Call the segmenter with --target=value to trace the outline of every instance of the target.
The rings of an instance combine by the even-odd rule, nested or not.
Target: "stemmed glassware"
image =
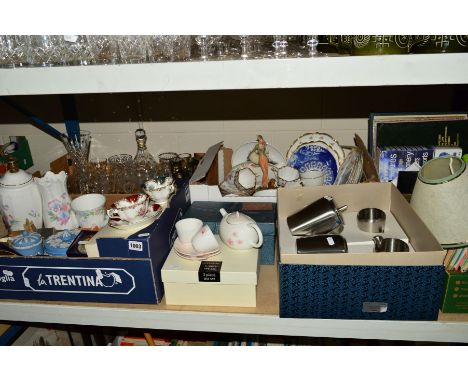
[[[200,59],[204,61],[208,60],[209,58],[210,50],[212,45],[220,39],[220,36],[206,35],[198,35],[195,37],[195,41],[199,47],[200,51]]]
[[[288,43],[287,36],[285,35],[273,35],[273,41],[272,45],[274,49],[274,57],[277,58],[283,58],[287,56],[287,51]]]

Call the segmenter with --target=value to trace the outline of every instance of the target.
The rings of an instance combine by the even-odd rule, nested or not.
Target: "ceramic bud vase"
[[[63,171],[57,174],[49,171],[41,178],[36,178],[35,181],[38,185],[42,200],[44,224],[45,228],[54,228],[58,230],[70,229],[78,227],[78,223],[74,213],[71,209],[71,200],[66,187],[67,174]]]

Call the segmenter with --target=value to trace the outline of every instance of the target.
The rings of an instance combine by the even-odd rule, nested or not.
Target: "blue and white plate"
[[[337,177],[338,169],[338,165],[334,155],[327,149],[321,146],[312,144],[308,144],[301,147],[292,153],[288,160],[288,165],[297,169],[301,173],[312,170],[316,170],[321,171],[324,175],[324,185],[332,185]]]

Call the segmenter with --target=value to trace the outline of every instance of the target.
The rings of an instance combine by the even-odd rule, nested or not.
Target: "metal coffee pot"
[[[348,207],[345,205],[341,207],[337,208],[332,197],[330,196],[324,196],[287,218],[287,223],[292,235],[297,236],[324,234],[328,233],[342,226],[344,222],[340,212],[344,211]]]

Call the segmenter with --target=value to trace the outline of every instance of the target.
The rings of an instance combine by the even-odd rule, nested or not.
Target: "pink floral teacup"
[[[131,223],[140,219],[144,217],[148,209],[148,205],[149,201],[148,196],[144,194],[134,194],[136,195],[131,195],[125,198],[120,199],[113,204],[111,209],[107,210],[107,215],[112,219],[118,218],[127,222]]]

